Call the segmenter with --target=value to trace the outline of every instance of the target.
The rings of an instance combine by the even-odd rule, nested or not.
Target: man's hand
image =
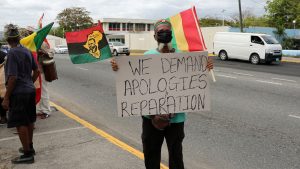
[[[112,58],[111,60],[111,64],[113,71],[117,71],[119,69],[117,64],[115,60],[115,59]]]
[[[213,62],[211,58],[209,56],[208,60],[207,67],[209,70],[209,72],[212,68],[213,70]]]
[[[2,104],[2,106],[4,110],[8,110],[9,108],[9,99],[5,98],[4,97]]]

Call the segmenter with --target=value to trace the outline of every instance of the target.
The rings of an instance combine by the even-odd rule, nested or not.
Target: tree
[[[293,28],[293,20],[297,20],[297,27],[299,27],[300,23],[300,5],[299,0],[269,0],[266,7],[267,15],[270,24],[274,25],[275,29],[277,30],[273,33],[276,33],[279,39],[282,40],[285,36],[285,29],[288,28]]]
[[[58,14],[57,18],[56,18],[58,22],[61,29],[65,31],[63,32],[69,31],[73,31],[87,28],[93,25],[93,19],[89,16],[90,12],[88,12],[85,8],[81,7],[73,7],[71,8],[67,8]]]
[[[55,27],[57,28],[52,28],[49,33],[49,35],[52,35],[57,36],[63,38],[64,38],[64,29],[61,27]]]
[[[250,17],[244,18],[243,22],[246,28],[247,27],[254,26],[263,27],[267,27],[271,26],[268,21],[268,20],[265,16],[259,17],[251,16],[253,17]]]
[[[255,16],[251,10],[250,9],[246,9],[242,11],[242,19],[245,20],[243,19],[248,18],[255,17]],[[235,13],[230,16],[233,21],[235,21],[235,23],[239,23],[240,22],[239,13]]]
[[[217,18],[202,18],[204,19],[200,19],[200,23],[201,27],[205,27],[218,26],[222,26],[223,22],[222,24],[223,21]],[[224,25],[227,26],[232,24],[230,22],[225,20],[225,21]]]

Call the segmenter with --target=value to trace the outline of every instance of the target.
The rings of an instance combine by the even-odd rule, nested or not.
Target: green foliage
[[[260,17],[251,16],[244,18],[243,23],[244,23],[244,27],[256,26],[259,27],[266,27],[270,26],[266,17]],[[218,26],[222,26],[223,22],[221,19],[215,18],[205,18],[200,20],[200,25],[203,27]],[[239,22],[232,19],[231,21],[225,20],[224,23],[225,26],[238,27],[239,27]]]
[[[294,24],[293,25],[293,20],[296,20],[296,27],[300,27],[300,5],[299,0],[269,0],[266,7],[267,15],[266,15],[270,24],[274,26],[277,30],[275,33],[279,36],[278,37],[284,38],[285,36],[284,32],[286,28],[293,28]]]
[[[64,29],[61,27],[55,27],[57,28],[52,28],[49,33],[51,35],[57,36],[63,38],[65,37],[64,33],[65,33]]]
[[[93,25],[93,19],[89,16],[90,12],[88,12],[85,8],[79,7],[73,7],[71,8],[67,8],[58,14],[57,18],[56,18],[59,24],[59,25],[65,32],[79,30],[87,28]]]
[[[285,38],[287,39],[283,39],[282,44],[282,48],[285,49],[290,50],[294,49],[295,45],[295,44],[294,40],[290,38]]]
[[[223,21],[219,19],[215,18],[204,18],[200,20],[200,25],[203,27],[208,27],[217,26],[221,26],[223,25]],[[226,26],[230,25],[230,22],[225,20],[224,22],[224,26]]]
[[[251,27],[249,26],[255,27],[253,26],[260,27],[268,27],[270,26],[268,22],[268,19],[267,18],[263,16],[262,17],[258,17],[250,16],[252,17],[245,18],[243,21],[245,27]]]

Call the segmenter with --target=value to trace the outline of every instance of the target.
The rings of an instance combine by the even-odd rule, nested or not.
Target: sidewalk
[[[297,57],[282,57],[282,61],[285,62],[299,63],[300,63],[300,57],[296,58]]]
[[[113,144],[106,139],[100,136],[58,111],[56,111],[48,118],[43,120],[41,119],[37,119],[36,126],[34,133],[34,145],[36,152],[35,163],[31,164],[23,164],[15,165],[11,164],[10,160],[19,155],[18,150],[21,144],[16,134],[15,135],[16,129],[7,129],[6,126],[0,126],[0,169],[8,169],[12,168],[19,169],[51,169],[55,168],[64,169],[84,169],[82,168],[96,169],[100,168],[107,169],[140,169],[144,168],[144,163],[141,159]]]

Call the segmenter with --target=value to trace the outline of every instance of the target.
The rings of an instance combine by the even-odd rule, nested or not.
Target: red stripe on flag
[[[199,21],[196,11],[195,7],[194,5],[192,9],[193,9],[194,18],[198,24],[197,25],[199,32],[200,37],[202,44],[201,45],[203,46],[203,50],[207,50],[207,49],[203,36],[200,26],[200,23],[197,22]]]
[[[36,88],[36,92],[35,103],[38,104],[40,102],[41,98],[41,94],[42,82],[42,78],[40,73],[37,79],[38,82],[40,87],[38,88]],[[38,65],[37,53],[36,52],[32,52],[33,57],[37,65]]]
[[[194,10],[191,9],[181,12],[180,13],[182,19],[182,23],[185,36],[189,47],[189,51],[203,51],[203,48],[201,39],[199,33],[198,28],[196,24],[198,24],[199,23],[195,22],[193,11]]]
[[[82,30],[74,32],[66,32],[66,39],[67,43],[79,43],[86,42],[87,40],[88,35],[94,31],[99,31],[103,33],[103,30],[101,26],[97,25],[97,26],[89,28],[89,29]]]

